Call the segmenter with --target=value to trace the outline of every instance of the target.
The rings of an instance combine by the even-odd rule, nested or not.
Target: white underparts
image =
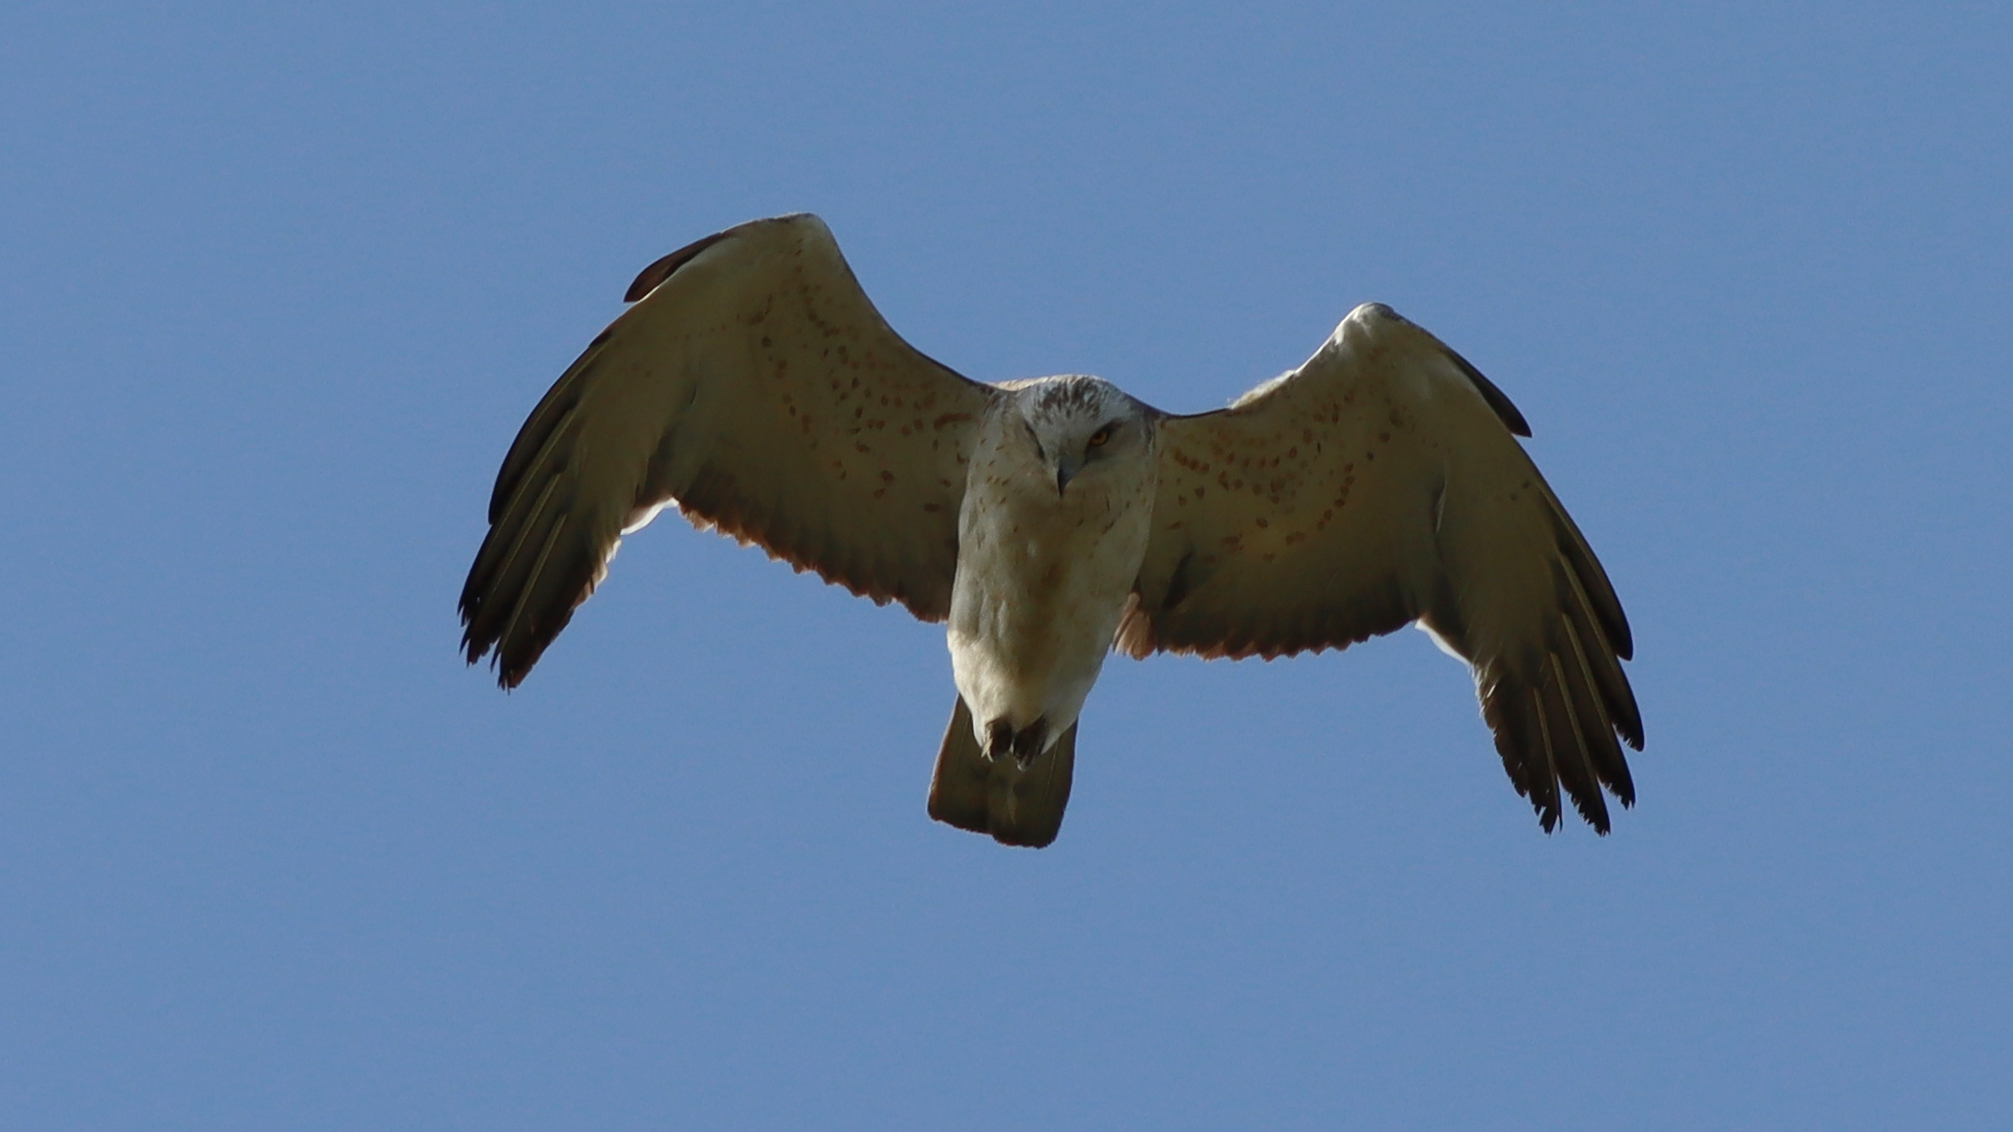
[[[1150,443],[1090,464],[1061,491],[1046,459],[1007,405],[982,427],[973,455],[960,517],[960,548],[947,633],[957,687],[969,708],[981,748],[993,721],[1003,719],[1016,733],[1039,720],[1046,722],[1046,742],[1052,745],[1077,719],[1106,657],[1145,552],[1157,477]]]

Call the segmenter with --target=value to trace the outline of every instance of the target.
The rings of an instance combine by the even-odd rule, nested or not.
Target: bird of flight
[[[1619,662],[1632,656],[1631,631],[1605,571],[1515,437],[1531,433],[1503,392],[1435,337],[1378,303],[1357,307],[1305,364],[1212,413],[1164,414],[1094,376],[1056,376],[991,385],[970,381],[912,348],[876,312],[820,219],[804,214],[750,222],[695,242],[645,268],[625,296],[632,306],[594,340],[532,411],[503,462],[488,509],[489,529],[459,599],[468,662],[492,653],[501,685],[516,687],[602,578],[620,540],[666,507],[879,603],[898,602],[923,621],[946,621],[957,696],[927,800],[931,817],[1018,846],[1053,842],[1070,792],[1080,711],[1109,651],[1269,658],[1348,645],[1416,622],[1472,669],[1483,713],[1510,779],[1549,833],[1560,820],[1560,787],[1598,832],[1610,830],[1604,789],[1627,807],[1635,793],[1619,740],[1642,749],[1642,718]]]

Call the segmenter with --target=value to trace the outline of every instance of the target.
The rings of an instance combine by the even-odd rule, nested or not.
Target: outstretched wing
[[[1499,390],[1431,335],[1379,304],[1357,307],[1309,362],[1220,411],[1163,421],[1153,534],[1119,646],[1137,657],[1159,650],[1214,656],[1275,656],[1351,644],[1419,620],[1448,649],[1471,664],[1486,719],[1513,784],[1531,800],[1546,831],[1557,825],[1561,781],[1583,817],[1604,834],[1610,826],[1602,785],[1627,806],[1634,788],[1617,736],[1642,749],[1641,716],[1619,662],[1632,654],[1630,627],[1605,574],[1585,540],[1512,434],[1530,435],[1522,417]]]
[[[529,416],[499,471],[489,510],[490,528],[459,599],[469,662],[494,649],[502,685],[516,686],[602,578],[621,537],[673,502],[697,525],[710,526],[878,602],[899,601],[920,618],[939,621],[948,611],[956,561],[957,521],[971,439],[992,392],[924,356],[898,337],[871,305],[821,220],[807,214],[746,223],[677,251],[645,269],[626,298],[635,304],[594,340]]]

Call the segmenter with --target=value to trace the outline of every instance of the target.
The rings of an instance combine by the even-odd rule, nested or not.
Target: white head
[[[1100,479],[1120,469],[1136,474],[1152,455],[1154,444],[1154,412],[1107,381],[1086,375],[1066,375],[1036,379],[1014,386],[1025,439],[1053,478],[1059,495],[1067,495],[1072,482],[1094,476]]]

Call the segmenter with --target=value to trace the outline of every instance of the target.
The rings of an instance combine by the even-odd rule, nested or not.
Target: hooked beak
[[[1057,462],[1057,483],[1059,496],[1065,493],[1067,485],[1080,471],[1082,467],[1082,461],[1065,457]]]

